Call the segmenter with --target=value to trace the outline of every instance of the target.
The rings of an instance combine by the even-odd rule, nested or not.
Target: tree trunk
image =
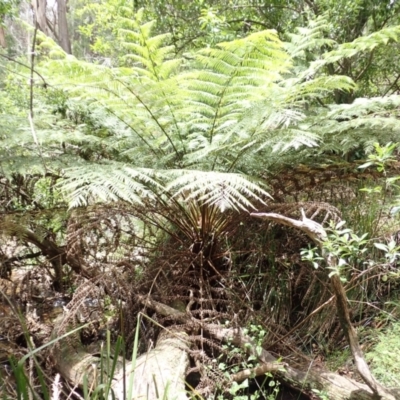
[[[71,54],[71,44],[69,34],[67,21],[67,17],[66,0],[57,0],[57,4],[58,26],[58,36],[59,44],[66,53]]]
[[[7,46],[6,40],[4,27],[1,24],[0,26],[0,45],[2,48],[6,48]],[[2,22],[1,20],[0,23]]]
[[[39,29],[48,36],[50,35],[50,30],[47,21],[46,10],[47,4],[47,0],[32,0],[32,5],[35,13],[36,19],[37,24]]]

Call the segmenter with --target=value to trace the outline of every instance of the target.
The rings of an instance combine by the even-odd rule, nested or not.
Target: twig
[[[269,363],[264,363],[257,367],[240,371],[238,373],[230,375],[230,379],[235,382],[242,382],[248,378],[253,378],[259,376],[267,374],[265,373],[276,372],[282,370],[288,365],[284,363],[274,362],[267,362]]]
[[[47,171],[45,164],[41,147],[39,143],[35,129],[34,122],[33,101],[34,97],[33,88],[34,77],[33,79],[34,73],[35,52],[36,46],[36,39],[38,28],[38,24],[35,13],[33,17],[34,19],[34,26],[35,24],[34,32],[31,49],[30,60],[30,79],[29,83],[30,87],[29,110],[28,118],[29,120],[32,136],[35,143],[38,149],[39,155],[42,161],[45,174]]]
[[[38,72],[32,68],[32,65],[27,65],[9,56],[4,54],[0,54],[0,57],[2,57],[6,59],[19,65],[29,69],[29,70],[37,75],[43,82],[43,86],[46,88],[50,86],[46,81],[44,77]]]
[[[30,80],[29,82],[30,86],[29,91],[30,89],[29,108],[29,120],[31,128],[32,135],[36,145],[37,145],[40,150],[40,148],[35,130],[33,120],[34,115],[33,108],[33,86],[34,78],[33,80],[34,69],[35,53],[36,39],[38,27],[36,19],[35,20],[35,25],[30,57]]]

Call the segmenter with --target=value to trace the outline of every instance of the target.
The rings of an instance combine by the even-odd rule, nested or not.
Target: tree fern
[[[326,22],[322,17],[297,35],[289,52],[273,31],[256,32],[245,38],[224,43],[194,53],[184,62],[172,59],[172,47],[168,45],[169,35],[152,35],[153,22],[142,22],[142,14],[130,15],[130,10],[120,17],[120,36],[123,40],[121,44],[126,50],[125,66],[114,68],[84,63],[68,56],[65,60],[48,60],[46,67],[62,75],[63,86],[67,91],[71,104],[84,99],[91,110],[102,110],[119,127],[114,131],[108,128],[106,137],[95,137],[92,142],[93,154],[98,154],[99,174],[87,173],[91,179],[81,180],[78,169],[65,169],[69,189],[74,196],[73,204],[82,203],[90,193],[91,180],[102,183],[94,189],[100,199],[138,201],[137,195],[143,190],[143,176],[139,172],[142,167],[149,171],[183,170],[180,182],[183,192],[194,191],[196,199],[217,205],[221,195],[210,179],[199,180],[200,171],[216,171],[216,182],[221,172],[250,172],[260,159],[267,166],[301,151],[303,147],[316,148],[324,143],[321,150],[331,143],[331,149],[344,145],[339,133],[326,138],[335,125],[334,108],[322,108],[319,103],[328,102],[336,93],[355,90],[354,82],[348,77],[326,73],[320,66],[342,47],[325,38]],[[221,202],[226,206],[251,207],[241,196],[246,192],[250,181],[243,176],[243,181],[232,179],[242,185],[243,193],[236,186],[232,186],[232,196]],[[373,47],[373,43],[395,34],[390,31],[351,45],[358,51]],[[307,68],[308,52],[319,47],[322,55],[328,46],[336,48]],[[173,175],[165,175],[156,183],[165,185],[168,193],[174,186],[168,186]],[[117,177],[130,165],[129,182]],[[210,186],[201,196],[195,182]],[[351,134],[351,126],[336,128]],[[358,130],[365,123],[360,119],[355,124]],[[152,186],[155,191],[160,195],[160,186]],[[116,168],[116,178],[111,175],[112,168]],[[224,185],[229,185],[229,179],[223,177]],[[304,71],[298,73],[302,62]],[[124,183],[131,190],[123,190]],[[249,193],[249,198],[260,200]]]

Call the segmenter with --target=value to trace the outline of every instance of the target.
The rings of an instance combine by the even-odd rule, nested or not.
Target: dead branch
[[[331,285],[336,298],[337,313],[343,330],[347,339],[358,371],[364,381],[378,398],[384,400],[395,400],[395,397],[385,388],[377,382],[370,371],[368,364],[366,362],[358,340],[357,334],[351,323],[346,293],[342,283],[338,274],[335,274],[330,277]],[[299,229],[308,235],[312,241],[320,247],[324,258],[329,268],[334,269],[337,267],[337,259],[331,254],[326,252],[323,246],[323,242],[327,237],[327,233],[321,224],[307,218],[303,210],[301,210],[302,216],[302,220],[297,220],[274,213],[251,213],[251,216],[262,219],[275,221],[281,224]]]
[[[252,372],[261,371],[264,365],[267,370],[284,382],[302,392],[311,392],[314,388],[326,393],[329,399],[334,400],[376,400],[376,395],[371,388],[364,384],[355,381],[349,378],[333,373],[311,368],[305,372],[291,367],[286,363],[281,363],[270,353],[263,349],[257,349],[253,341],[249,336],[245,334],[241,328],[227,328],[221,325],[215,324],[203,324],[199,321],[191,319],[191,322],[199,326],[211,336],[219,341],[233,344],[249,354],[256,356],[260,364],[261,369]],[[190,321],[190,317],[185,313],[177,310],[153,300],[148,296],[142,297],[140,301],[148,307],[160,313],[160,315],[167,317],[170,310],[175,317],[179,317],[184,321]],[[388,399],[394,400],[396,398],[390,393]],[[241,378],[240,372],[234,378]],[[397,396],[400,391],[396,390]],[[244,375],[248,373],[242,371]]]

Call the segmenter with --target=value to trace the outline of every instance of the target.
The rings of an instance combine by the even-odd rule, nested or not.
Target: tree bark
[[[66,53],[71,54],[71,45],[68,27],[67,20],[67,15],[66,0],[57,0],[57,4],[58,26],[58,36],[59,44]]]
[[[47,4],[47,0],[32,0],[32,5],[35,13],[36,19],[37,24],[39,29],[48,36],[50,35],[50,30],[47,21],[46,10]]]
[[[1,24],[0,27],[0,45],[2,48],[6,48],[7,47],[7,43],[6,40],[4,27]],[[0,23],[2,22],[1,20]]]

